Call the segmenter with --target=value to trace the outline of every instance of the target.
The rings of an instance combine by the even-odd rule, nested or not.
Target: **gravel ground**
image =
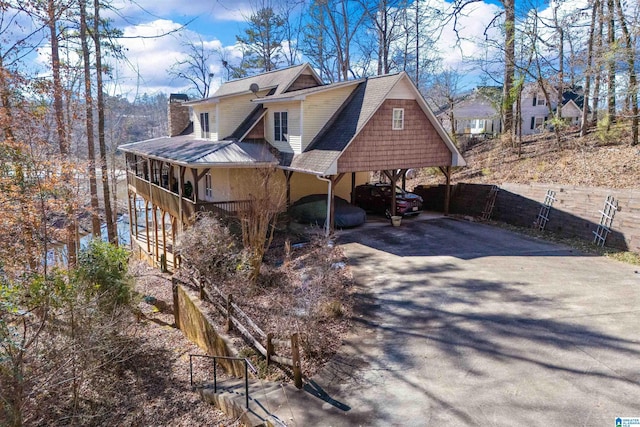
[[[131,270],[136,277],[136,290],[142,297],[137,306],[142,314],[138,335],[140,346],[134,357],[127,362],[124,374],[129,387],[123,391],[121,421],[118,425],[141,426],[234,426],[240,425],[211,405],[201,401],[198,395],[191,390],[189,371],[189,354],[205,354],[202,350],[185,338],[181,332],[172,326],[174,322],[173,314],[171,282],[168,277],[137,262]],[[204,358],[195,363],[197,376],[201,375],[210,366],[205,366]]]

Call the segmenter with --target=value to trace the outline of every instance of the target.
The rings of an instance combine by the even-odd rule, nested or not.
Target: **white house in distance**
[[[494,136],[500,133],[502,129],[500,110],[501,88],[492,86],[483,86],[475,89],[469,94],[464,96],[457,102],[453,106],[454,125],[452,128],[451,119],[451,108],[448,108],[438,114],[438,117],[445,128],[450,131],[453,127],[457,135],[480,136]]]
[[[463,97],[453,105],[454,126],[451,126],[451,109],[448,108],[438,114],[438,118],[447,130],[455,129],[456,135],[479,136],[494,136],[500,133],[502,129],[502,125],[500,113],[501,93],[501,87],[479,87],[469,94]],[[521,123],[522,135],[529,135],[541,132],[549,127],[547,123],[550,117],[555,114],[557,108],[558,90],[550,86],[546,86],[550,104],[549,106],[540,86],[537,82],[525,84],[521,96]],[[569,126],[580,126],[582,117],[583,97],[581,89],[577,88],[573,90],[566,90],[563,94],[562,117]]]
[[[523,135],[533,134],[539,132],[544,129],[551,114],[555,114],[558,106],[558,90],[548,85],[546,88],[551,105],[549,106],[542,90],[538,83],[529,83],[524,86],[521,98],[522,130]],[[580,126],[582,117],[582,108],[584,99],[579,89],[573,90],[565,90],[563,94],[563,102],[561,108],[561,116],[569,126]]]
[[[337,196],[350,200],[356,185],[367,182],[372,171],[383,171],[394,184],[410,168],[438,167],[449,184],[452,167],[465,165],[463,158],[406,73],[399,73],[325,85],[308,63],[224,83],[210,98],[188,101],[182,96],[171,95],[169,106],[170,136],[120,146],[126,157],[133,250],[156,263],[168,259],[167,252],[182,225],[191,223],[195,211],[213,211],[232,216],[247,207],[246,183],[258,176],[261,168],[275,168],[281,171],[276,177],[286,188],[288,203],[310,194],[328,194],[328,228],[333,224],[332,199]]]

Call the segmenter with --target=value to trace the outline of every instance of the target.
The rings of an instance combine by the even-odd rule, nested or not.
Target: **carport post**
[[[440,167],[441,172],[445,175],[446,182],[445,187],[444,213],[445,217],[449,215],[450,200],[451,190],[451,166],[444,167]]]
[[[399,177],[405,173],[407,169],[400,169],[398,170],[384,170],[383,173],[390,179],[392,192],[390,216],[396,216],[396,184]]]

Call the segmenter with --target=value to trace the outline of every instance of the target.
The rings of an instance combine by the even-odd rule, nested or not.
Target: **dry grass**
[[[567,185],[620,188],[637,188],[640,181],[640,147],[629,146],[630,137],[628,129],[620,132],[619,137],[604,144],[596,132],[580,139],[575,132],[564,133],[561,150],[557,148],[553,134],[542,134],[523,138],[522,148],[519,154],[517,148],[507,146],[498,139],[479,140],[462,154],[468,165],[454,172],[452,182],[459,182],[492,184],[513,183],[551,183]],[[422,173],[407,184],[410,189],[419,184],[435,184],[443,182],[442,173]]]
[[[265,255],[257,282],[254,286],[245,280],[234,279],[223,281],[211,279],[224,296],[232,294],[235,303],[266,333],[272,333],[278,340],[289,340],[292,334],[296,333],[300,336],[302,367],[304,376],[312,376],[334,355],[348,329],[352,305],[350,295],[352,280],[341,250],[324,237],[316,236],[302,243],[292,244],[286,235],[278,235]],[[264,361],[238,337],[235,342],[242,355],[248,357],[259,367],[262,374],[269,379],[288,381],[288,377],[281,370],[262,367]],[[210,316],[219,320],[219,327],[223,327],[224,319],[212,305]],[[287,356],[288,350],[275,350],[278,354]]]

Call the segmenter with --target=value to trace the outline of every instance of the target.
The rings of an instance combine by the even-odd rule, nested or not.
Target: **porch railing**
[[[130,185],[135,189],[136,193],[146,200],[151,201],[156,205],[167,211],[174,217],[179,218],[182,212],[182,221],[185,222],[196,212],[214,212],[217,214],[225,216],[236,216],[250,208],[251,200],[211,201],[202,201],[194,202],[193,200],[183,197],[181,200],[179,195],[171,191],[137,176],[133,173],[129,171],[128,176]]]

